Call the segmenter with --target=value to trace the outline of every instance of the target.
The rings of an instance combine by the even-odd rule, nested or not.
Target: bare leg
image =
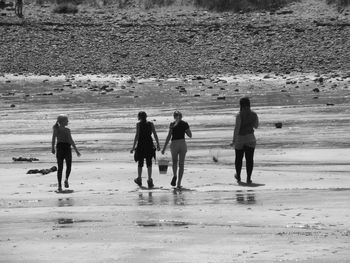
[[[178,160],[178,153],[174,151],[170,152],[172,153],[172,162],[173,176],[176,177],[177,177]]]
[[[245,147],[244,151],[245,151],[246,164],[247,176],[247,183],[251,183],[251,177],[254,165],[254,150],[256,149],[249,147]]]
[[[241,150],[235,149],[235,164],[236,174],[236,178],[239,182],[241,179],[241,175],[242,163],[244,154],[244,150]]]
[[[143,167],[138,167],[138,178],[141,179],[142,175],[142,171]]]
[[[57,155],[57,160],[58,168],[57,173],[58,189],[61,190],[62,188],[62,176],[64,160],[60,155]]]
[[[148,167],[147,166],[148,174],[148,179],[151,180],[152,178],[152,166]]]
[[[185,158],[187,150],[188,149],[181,149],[180,153],[179,154],[180,158],[179,159],[179,174],[178,178],[177,187],[181,187],[181,184],[184,172],[184,168]]]

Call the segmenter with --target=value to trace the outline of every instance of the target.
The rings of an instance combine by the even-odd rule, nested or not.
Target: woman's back
[[[241,110],[239,114],[240,116],[241,122],[239,131],[239,135],[243,135],[252,134],[254,133],[254,128],[257,128],[258,126],[258,119],[257,114],[249,109],[244,109],[246,110]]]
[[[152,123],[147,121],[148,122],[139,122],[139,144],[144,144],[151,143],[152,141]]]
[[[55,133],[57,137],[57,143],[71,143],[70,130],[68,128],[59,126],[61,127],[53,128],[55,129]]]
[[[185,133],[188,128],[189,130],[189,126],[188,123],[182,120],[180,120],[176,126],[174,121],[170,125],[171,130],[172,128],[172,140],[177,140],[186,138],[185,137]]]

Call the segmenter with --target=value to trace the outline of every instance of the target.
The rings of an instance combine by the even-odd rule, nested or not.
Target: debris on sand
[[[276,124],[275,122],[275,127],[278,128],[282,128],[282,122],[277,122]]]
[[[39,161],[39,159],[31,157],[29,158],[21,157],[15,158],[17,157],[13,157],[12,160],[16,162],[16,161],[19,162],[28,162]]]
[[[43,175],[49,174],[49,173],[57,171],[57,167],[55,166],[54,166],[49,169],[44,169],[38,170],[40,169],[34,169],[28,170],[27,174],[36,174],[41,173]]]

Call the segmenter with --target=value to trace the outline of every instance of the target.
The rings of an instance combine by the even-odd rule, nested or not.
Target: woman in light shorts
[[[182,113],[176,110],[173,115],[174,117],[174,122],[170,123],[168,135],[161,154],[164,154],[167,146],[171,138],[171,143],[170,147],[171,151],[172,159],[173,177],[171,183],[172,186],[177,186],[177,188],[182,188],[181,183],[184,171],[184,166],[185,158],[187,150],[187,147],[185,139],[185,133],[188,137],[192,138],[192,133],[188,124],[188,123],[182,120]],[[177,174],[177,169],[178,170],[178,177]]]
[[[242,182],[241,181],[241,173],[243,157],[245,156],[246,161],[247,185],[252,183],[251,177],[253,169],[254,163],[254,153],[256,145],[256,139],[254,133],[254,129],[258,128],[259,122],[258,117],[256,113],[250,109],[250,102],[249,98],[245,97],[240,100],[240,111],[237,115],[232,144],[235,148],[235,167],[236,173],[235,177],[238,183]]]

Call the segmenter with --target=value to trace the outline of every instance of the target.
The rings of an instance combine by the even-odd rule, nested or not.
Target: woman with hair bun
[[[138,177],[133,180],[137,185],[142,186],[142,171],[144,164],[144,159],[146,159],[146,163],[148,172],[148,181],[147,179],[148,188],[153,188],[154,186],[152,178],[152,158],[155,157],[155,149],[153,142],[152,133],[156,141],[157,146],[156,148],[159,152],[160,149],[158,137],[153,123],[148,121],[147,120],[147,113],[141,110],[138,114],[138,119],[139,121],[136,126],[136,132],[132,149],[130,152],[134,153],[135,150],[135,159],[138,163]]]
[[[173,112],[174,122],[170,123],[168,135],[165,142],[162,152],[164,154],[167,146],[171,138],[170,151],[171,149],[172,161],[173,177],[171,183],[172,186],[177,186],[177,188],[182,188],[181,184],[184,172],[184,167],[185,159],[187,151],[187,145],[185,139],[185,133],[188,137],[192,138],[192,133],[188,124],[188,123],[182,120],[182,112],[178,111]],[[178,171],[178,177],[177,174],[177,169]]]

